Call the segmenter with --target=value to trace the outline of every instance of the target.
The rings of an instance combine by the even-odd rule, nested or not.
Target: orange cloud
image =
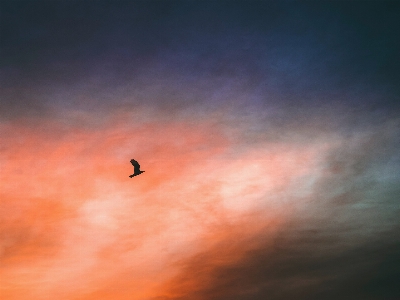
[[[285,221],[294,209],[289,199],[306,196],[307,190],[293,192],[292,186],[302,182],[308,182],[312,173],[318,168],[318,151],[326,148],[327,144],[294,145],[276,142],[260,142],[246,146],[235,133],[228,136],[217,123],[206,120],[200,123],[183,120],[123,122],[130,115],[123,115],[94,126],[73,126],[47,120],[30,128],[17,123],[4,124],[1,158],[2,168],[1,176],[2,188],[1,206],[2,222],[0,229],[2,236],[0,277],[7,279],[2,283],[1,294],[13,299],[139,299],[151,299],[164,293],[178,294],[185,290],[194,288],[194,283],[184,282],[184,286],[170,288],[171,280],[185,268],[185,260],[194,258],[205,249],[214,249],[210,264],[228,264],[239,259],[251,246],[257,233],[267,230],[272,235]],[[131,158],[138,159],[146,173],[132,179],[127,176],[132,173]]]

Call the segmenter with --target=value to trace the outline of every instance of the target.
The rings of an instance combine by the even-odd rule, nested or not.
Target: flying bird
[[[144,172],[146,171],[142,171],[141,172],[140,167],[139,163],[136,160],[132,159],[130,161],[134,168],[134,173],[131,175],[128,176],[131,178],[135,176],[139,175]]]

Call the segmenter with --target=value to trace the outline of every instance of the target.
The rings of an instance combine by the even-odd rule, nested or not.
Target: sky
[[[396,1],[18,1],[0,0],[0,298],[20,300],[89,300],[93,299],[178,300],[262,300],[311,299],[391,300],[400,299],[400,91],[400,3]],[[144,173],[131,179],[133,158],[139,162]]]

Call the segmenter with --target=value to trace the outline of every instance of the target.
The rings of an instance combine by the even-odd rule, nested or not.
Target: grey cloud
[[[397,299],[400,293],[396,280],[400,273],[399,254],[400,242],[396,235],[398,227],[385,232],[384,236],[371,238],[353,247],[341,243],[341,239],[346,230],[336,231],[327,231],[323,228],[309,230],[302,228],[287,228],[282,230],[274,241],[274,246],[260,244],[258,249],[249,250],[242,259],[225,265],[212,263],[218,260],[219,249],[214,249],[195,258],[187,263],[185,270],[176,280],[176,288],[184,287],[186,281],[194,282],[194,290],[189,290],[180,297],[167,299],[235,299],[240,300],[273,299]]]
[[[217,264],[219,250],[215,249],[192,259],[187,264],[185,270],[176,280],[176,290],[178,291],[188,282],[193,283],[193,290],[187,290],[181,296],[161,299],[235,299],[240,300],[273,299],[396,299],[400,294],[396,279],[399,275],[400,241],[395,238],[398,227],[386,232],[386,237],[374,238],[351,248],[342,247],[340,240],[341,232],[327,232],[323,229],[306,230],[301,228],[284,228],[274,240],[274,246],[260,244],[258,249],[249,250],[242,259],[225,265]]]
[[[47,115],[63,109],[111,109],[125,105],[144,105],[181,108],[206,106],[212,110],[219,105],[230,105],[235,97],[244,105],[256,105],[264,104],[283,108],[298,107],[304,110],[321,102],[334,101],[337,106],[342,100],[358,107],[372,104],[378,107],[397,108],[398,93],[395,68],[398,64],[397,19],[398,6],[392,3],[378,4],[342,4],[310,2],[305,3],[241,2],[175,2],[162,3],[98,1],[94,3],[44,1],[37,5],[25,2],[2,1],[3,21],[1,80],[6,89],[2,91],[1,109],[3,117]],[[376,94],[368,100],[367,95]],[[372,17],[374,26],[369,25]]]

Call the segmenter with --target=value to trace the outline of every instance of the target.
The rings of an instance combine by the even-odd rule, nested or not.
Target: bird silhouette
[[[130,161],[134,168],[134,173],[131,175],[128,176],[131,178],[135,176],[139,175],[144,172],[146,171],[142,171],[141,172],[140,167],[139,163],[136,160],[132,159]]]

